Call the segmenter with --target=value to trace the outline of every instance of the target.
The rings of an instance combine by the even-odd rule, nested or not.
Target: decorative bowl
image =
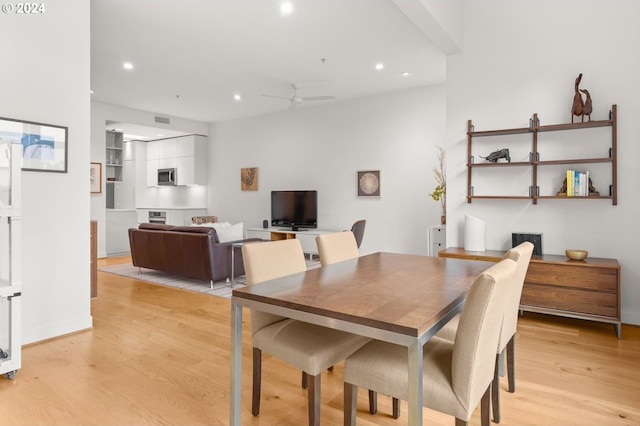
[[[583,250],[566,249],[565,252],[566,256],[570,259],[575,260],[584,260],[587,256],[589,251]]]

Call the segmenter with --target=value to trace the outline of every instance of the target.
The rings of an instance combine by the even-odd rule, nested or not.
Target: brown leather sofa
[[[210,281],[211,283],[231,278],[231,256],[232,244],[239,242],[262,241],[256,238],[220,243],[215,229],[210,227],[182,226],[177,226],[162,224],[143,223],[137,228],[129,228],[129,237],[132,261],[134,266],[166,272],[172,274]],[[245,274],[241,251],[237,248],[234,257],[234,273],[236,277]]]

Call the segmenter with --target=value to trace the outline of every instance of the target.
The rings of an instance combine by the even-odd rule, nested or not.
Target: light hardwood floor
[[[94,329],[23,347],[23,365],[11,382],[3,375],[0,379],[0,421],[3,425],[223,425],[228,423],[229,387],[230,302],[226,299],[151,284],[99,272],[98,297],[92,301]],[[506,379],[502,379],[502,425],[640,425],[640,327],[623,325],[623,340],[618,341],[611,325],[532,314],[520,318],[517,335],[516,394],[506,392]],[[300,372],[276,359],[265,357],[263,364],[263,397],[260,417],[251,416],[251,361],[250,338],[246,311],[243,340],[243,404],[242,423],[250,425],[304,425],[307,419],[306,393],[300,386]],[[322,424],[337,425],[342,423],[342,365],[337,365],[334,371],[322,374]],[[390,398],[379,395],[379,413],[373,417],[367,413],[366,391],[360,389],[357,424],[403,425],[407,423],[406,402],[400,419],[392,420]],[[453,426],[454,420],[450,417],[424,409],[424,424]],[[99,260],[100,265],[127,261],[126,257]],[[477,409],[471,424],[480,424]]]

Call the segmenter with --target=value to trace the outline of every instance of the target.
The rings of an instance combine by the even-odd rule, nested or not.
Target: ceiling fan
[[[291,85],[294,91],[291,98],[286,97],[270,95],[263,94],[262,96],[286,100],[290,101],[290,106],[294,107],[298,105],[310,101],[333,100],[337,98],[334,96],[325,96],[303,97],[299,97],[297,94],[298,87],[295,83]]]

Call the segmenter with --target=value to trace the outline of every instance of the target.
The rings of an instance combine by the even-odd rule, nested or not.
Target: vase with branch
[[[446,184],[445,161],[445,149],[439,146],[435,146],[438,150],[438,163],[433,169],[434,174],[437,184],[433,192],[429,194],[434,201],[439,201],[441,204],[441,224],[446,224]]]

